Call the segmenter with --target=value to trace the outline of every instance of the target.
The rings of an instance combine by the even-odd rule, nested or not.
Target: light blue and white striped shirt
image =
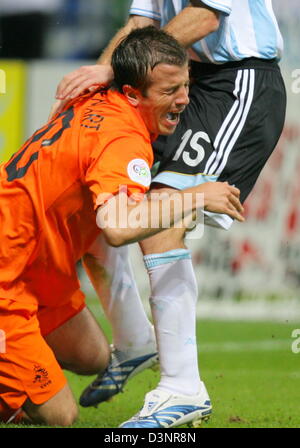
[[[283,41],[272,6],[272,0],[202,0],[203,3],[219,11],[220,25],[217,31],[211,33],[207,36],[199,41],[195,42],[192,46],[196,56],[194,58],[204,62],[219,64],[231,61],[235,61],[250,57],[254,57],[266,59],[281,58],[283,47]],[[130,14],[145,16],[159,21],[162,27],[185,7],[189,4],[189,0],[133,0],[130,9]]]

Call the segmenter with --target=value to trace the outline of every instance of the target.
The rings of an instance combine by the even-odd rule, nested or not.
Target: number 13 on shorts
[[[0,329],[0,355],[2,352],[2,354],[6,353],[6,334],[4,330]]]

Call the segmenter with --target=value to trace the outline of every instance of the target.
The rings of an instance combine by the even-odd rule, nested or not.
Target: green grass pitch
[[[213,413],[208,423],[203,424],[203,429],[216,428],[300,428],[300,354],[293,353],[291,347],[293,342],[292,331],[300,326],[289,322],[239,322],[200,320],[197,324],[199,363],[202,378],[205,382],[213,404]],[[79,428],[114,428],[137,412],[142,404],[145,393],[155,387],[159,379],[159,371],[154,372],[150,370],[138,375],[128,382],[124,391],[109,402],[101,404],[98,408],[81,408],[79,421],[73,426]],[[94,377],[80,377],[67,372],[66,374],[77,399],[84,388]],[[99,318],[106,333],[110,339],[110,329],[103,319]],[[15,427],[15,425],[0,425],[0,427]],[[99,306],[93,306],[93,311]]]

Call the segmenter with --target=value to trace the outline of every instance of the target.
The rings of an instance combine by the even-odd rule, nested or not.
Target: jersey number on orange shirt
[[[19,167],[17,165],[30,145],[38,141],[48,133],[57,123],[58,119],[62,118],[61,126],[59,130],[51,137],[45,138],[42,141],[39,149],[42,147],[46,147],[50,146],[58,140],[62,135],[65,130],[70,127],[70,122],[74,116],[74,112],[72,107],[71,107],[58,116],[57,119],[47,124],[45,128],[36,132],[25,146],[15,157],[13,156],[11,160],[6,167],[7,174],[8,176],[7,180],[12,181],[16,179],[21,178],[25,175],[28,169],[33,162],[38,159],[39,151],[34,152],[31,156],[29,160],[25,166]]]

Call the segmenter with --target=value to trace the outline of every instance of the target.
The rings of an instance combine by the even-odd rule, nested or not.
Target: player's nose
[[[177,106],[181,106],[179,105],[185,106],[189,104],[189,95],[188,97],[189,90],[187,86],[181,86],[177,93],[176,99],[175,101]]]

